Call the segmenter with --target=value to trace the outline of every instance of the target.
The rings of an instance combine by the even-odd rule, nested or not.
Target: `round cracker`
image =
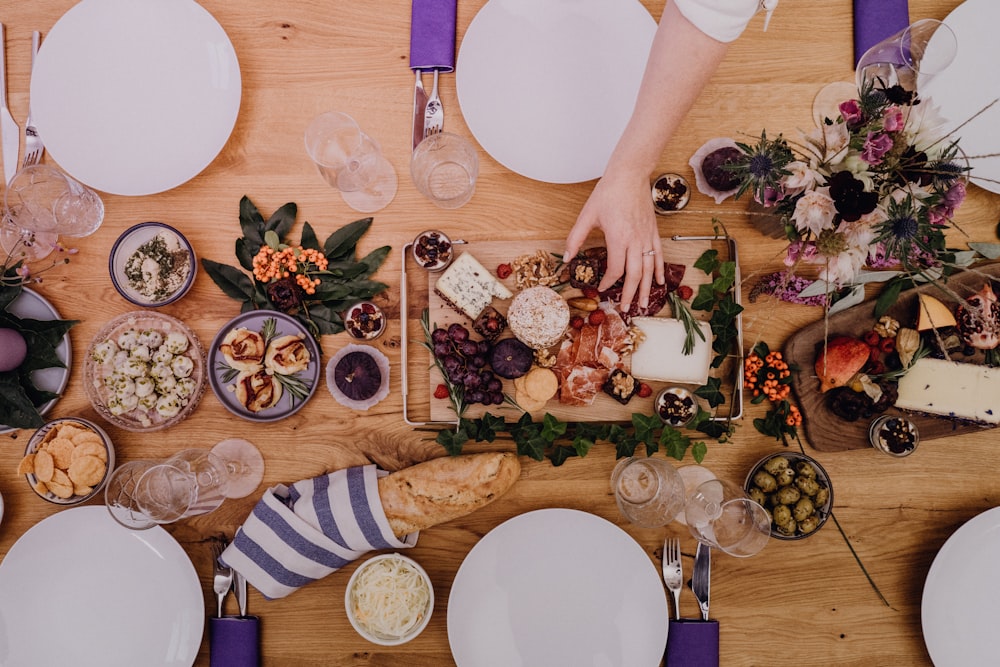
[[[54,462],[55,468],[68,469],[76,446],[71,439],[59,436],[51,440],[44,445],[44,449],[52,455]]]
[[[47,483],[53,478],[53,474],[55,469],[53,457],[47,450],[39,450],[35,452],[34,463],[34,474],[38,480]]]
[[[88,441],[76,447],[72,455],[71,461],[83,456],[95,456],[105,463],[107,463],[107,451],[102,442],[92,442]]]
[[[68,478],[75,485],[93,486],[99,483],[105,474],[107,467],[105,463],[95,456],[86,455],[77,458],[72,461],[68,471]]]
[[[558,390],[558,379],[555,373],[549,369],[539,367],[532,370],[524,377],[524,393],[536,401],[546,402],[552,398]]]
[[[527,412],[534,412],[543,409],[547,402],[548,401],[535,399],[525,392],[515,393],[515,400],[520,407]]]

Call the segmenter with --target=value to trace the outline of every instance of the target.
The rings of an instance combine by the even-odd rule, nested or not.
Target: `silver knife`
[[[711,547],[699,541],[697,548],[692,578],[690,582],[691,589],[699,603],[703,620],[709,620],[710,584],[711,554]]]
[[[9,110],[7,102],[7,88],[5,58],[6,45],[4,25],[0,22],[0,137],[4,170],[4,184],[9,183],[16,172],[19,162],[19,152],[20,130]]]
[[[427,95],[422,83],[422,70],[418,68],[414,68],[415,76],[415,81],[412,118],[413,122],[412,135],[412,146],[414,150],[424,138],[424,115],[427,102]]]
[[[240,617],[247,617],[247,583],[245,577],[234,569],[233,588],[239,609]]]

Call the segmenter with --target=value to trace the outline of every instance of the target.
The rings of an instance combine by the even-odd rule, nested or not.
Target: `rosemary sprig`
[[[238,370],[223,362],[219,362],[216,367],[218,371],[222,373],[221,380],[222,384],[227,384],[232,381],[238,376],[239,372]]]
[[[676,290],[669,293],[669,298],[673,315],[677,319],[681,321],[685,330],[685,338],[682,353],[689,356],[693,351],[695,346],[695,335],[705,342],[706,338],[704,332],[688,306],[680,297]]]
[[[305,400],[308,396],[310,391],[310,387],[307,383],[297,376],[274,373],[273,378],[292,396],[291,404],[294,405],[296,400]]]
[[[264,319],[260,332],[264,342],[265,350],[268,345],[277,335],[277,325],[276,318],[269,318]]]

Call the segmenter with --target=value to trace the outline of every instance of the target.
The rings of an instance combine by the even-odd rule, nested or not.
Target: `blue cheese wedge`
[[[459,256],[438,279],[435,285],[435,292],[450,306],[470,319],[475,320],[494,298],[509,299],[514,295],[470,254],[466,252]]]
[[[632,375],[640,379],[703,385],[708,379],[711,360],[712,331],[709,323],[703,321],[698,323],[704,335],[704,341],[696,335],[694,348],[689,355],[682,354],[686,333],[683,323],[676,318],[635,317],[630,321],[640,334],[640,340],[632,354],[631,367]]]
[[[916,361],[898,381],[898,396],[895,402],[896,408],[990,424],[1000,424],[1000,369],[933,358],[923,358]]]

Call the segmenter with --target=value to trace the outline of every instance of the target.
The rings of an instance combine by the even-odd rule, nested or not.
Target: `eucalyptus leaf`
[[[955,252],[951,263],[956,266],[961,267],[967,267],[979,259],[979,255],[981,254],[974,249],[969,251],[963,251]],[[970,247],[974,244],[969,243]]]
[[[829,309],[829,314],[832,315],[838,312],[842,311],[859,304],[865,300],[865,288],[863,284],[853,285],[847,295],[837,300]]]
[[[254,296],[254,285],[246,274],[232,267],[202,257],[201,263],[206,272],[216,285],[229,297],[241,301],[252,300]]]
[[[797,296],[804,298],[820,296],[827,294],[834,288],[831,284],[823,280],[816,280],[799,292]]]
[[[855,278],[854,282],[858,284],[877,283],[883,283],[902,274],[902,271],[859,271]]]
[[[240,212],[239,216],[240,224],[243,236],[258,246],[263,245],[263,237],[265,222],[262,216],[257,208],[248,197],[244,195],[240,202]]]
[[[1000,243],[969,242],[968,246],[972,249],[988,259],[995,259],[1000,258]]]
[[[328,237],[324,244],[324,253],[328,260],[332,262],[355,258],[356,244],[368,230],[373,222],[373,218],[365,218],[349,224],[336,231]]]

